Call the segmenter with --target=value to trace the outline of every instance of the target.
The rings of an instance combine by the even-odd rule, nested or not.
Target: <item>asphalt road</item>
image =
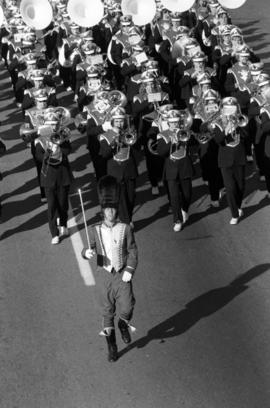
[[[238,226],[229,226],[230,214],[224,197],[220,209],[211,211],[205,187],[197,174],[194,179],[194,191],[190,220],[184,230],[177,234],[173,233],[171,216],[167,214],[165,194],[153,199],[146,179],[144,162],[140,164],[135,219],[136,239],[139,247],[140,263],[133,283],[137,301],[133,322],[137,329],[130,347],[124,346],[117,332],[120,352],[120,359],[114,365],[107,362],[105,341],[99,337],[100,323],[95,297],[95,289],[87,262],[82,262],[76,255],[86,241],[77,188],[82,188],[89,225],[96,220],[98,211],[92,167],[89,163],[84,137],[73,131],[72,142],[74,149],[71,160],[76,180],[71,196],[70,225],[71,237],[66,239],[58,246],[51,246],[46,217],[46,205],[41,205],[30,152],[17,135],[21,117],[14,103],[7,75],[1,66],[0,75],[0,115],[2,123],[1,134],[9,149],[0,164],[4,179],[0,184],[3,208],[0,232],[0,408],[7,408],[195,408],[270,408],[270,296],[270,216],[270,200],[266,199],[265,185],[259,182],[254,164],[247,167],[247,186],[244,204],[244,217]],[[233,20],[243,28],[248,41],[269,66],[269,20],[270,4],[262,0],[255,2],[249,0],[243,8],[232,13]],[[68,104],[72,97],[63,93],[63,103]]]

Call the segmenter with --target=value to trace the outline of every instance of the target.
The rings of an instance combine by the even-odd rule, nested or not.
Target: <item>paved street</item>
[[[224,197],[220,209],[211,209],[207,190],[197,171],[194,180],[194,188],[190,219],[183,231],[177,234],[172,231],[172,216],[168,215],[165,192],[153,199],[146,175],[144,162],[140,162],[134,222],[137,243],[139,248],[139,266],[134,279],[134,289],[137,303],[132,323],[137,329],[130,346],[124,346],[117,332],[120,356],[116,363],[107,363],[105,340],[98,335],[101,327],[95,295],[95,281],[87,262],[80,258],[81,247],[87,244],[77,188],[82,189],[89,226],[99,219],[93,172],[85,145],[85,137],[72,130],[73,152],[70,159],[75,178],[70,198],[70,238],[64,239],[59,246],[52,246],[46,218],[46,205],[41,204],[30,150],[25,148],[18,132],[22,117],[14,102],[7,73],[1,64],[0,71],[0,105],[1,135],[7,146],[7,154],[0,159],[0,169],[5,177],[0,184],[1,201],[3,206],[0,231],[0,408],[251,408],[270,408],[270,200],[266,198],[265,184],[260,182],[254,164],[247,165],[244,217],[237,226],[229,226],[230,214]],[[243,29],[246,40],[265,62],[266,68],[270,73],[270,36],[269,27],[270,3],[265,0],[247,0],[246,6],[232,12],[233,21]],[[65,106],[72,104],[72,96],[62,93],[62,101]]]

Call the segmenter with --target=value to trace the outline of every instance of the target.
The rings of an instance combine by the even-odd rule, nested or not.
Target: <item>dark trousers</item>
[[[219,168],[216,168],[212,173],[208,175],[208,185],[210,196],[212,201],[218,201],[219,199],[219,195],[220,189],[222,189],[224,185],[223,182],[222,175]]]
[[[60,64],[59,66],[59,71],[60,77],[63,81],[63,84],[65,88],[70,87],[72,87],[72,69],[69,67],[62,67]]]
[[[41,172],[43,164],[43,163],[39,162],[41,161],[36,160],[35,155],[35,146],[34,142],[31,142],[31,151],[36,168],[37,172],[37,177],[38,183],[40,190],[41,198],[45,198],[45,191],[44,187],[41,186],[40,181]]]
[[[265,175],[265,179],[266,183],[267,191],[270,192],[270,158],[268,157],[264,154],[263,161],[263,174]]]
[[[60,219],[60,226],[67,227],[68,213],[68,207],[69,205],[68,200],[69,186],[59,186],[55,187],[45,187],[45,192],[47,200],[48,206],[48,219],[49,227],[52,237],[58,236],[59,234],[57,223],[57,217],[61,218]]]
[[[150,153],[148,148],[146,144],[144,147],[145,156],[146,160],[146,166],[150,183],[152,187],[157,187],[159,181],[161,181],[163,172],[164,160],[163,158],[157,155]]]
[[[40,179],[42,167],[42,163],[39,161],[38,161],[34,158],[35,165],[37,170],[37,174],[38,184],[39,185],[41,198],[45,198],[45,191],[44,186],[43,188],[40,184]]]
[[[118,214],[120,221],[129,224],[132,220],[132,216],[135,202],[136,186],[136,180],[134,179],[128,179],[126,180],[122,180],[120,184],[120,199],[119,203]]]
[[[98,268],[95,276],[96,280],[97,294],[99,306],[100,306],[103,319],[103,327],[105,328],[114,327],[114,319],[116,312],[116,307],[119,306],[119,317],[127,321],[131,320],[135,303],[135,299],[133,293],[132,282],[122,282],[122,276],[123,272],[116,272],[110,273],[102,267]]]
[[[95,155],[90,153],[90,154],[92,161],[97,181],[102,177],[107,174],[107,161],[102,157],[98,155]]]
[[[191,203],[192,193],[192,182],[190,177],[186,179],[172,180],[167,180],[168,187],[171,206],[173,215],[173,222],[181,221],[182,219],[181,208],[186,212],[188,212],[189,207]]]
[[[236,166],[221,168],[222,175],[226,192],[227,201],[233,218],[237,218],[240,216],[238,211],[241,207],[244,194],[245,184],[245,166],[241,165],[234,165]]]
[[[256,164],[259,170],[260,175],[264,175],[264,143],[257,143],[259,144],[254,144],[254,150],[256,162]]]

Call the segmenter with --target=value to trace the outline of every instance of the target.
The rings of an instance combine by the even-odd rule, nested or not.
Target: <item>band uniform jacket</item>
[[[186,146],[186,156],[181,159],[177,160],[173,160],[170,158],[171,144],[171,140],[170,136],[174,132],[170,130],[166,130],[158,134],[157,139],[157,153],[161,156],[165,158],[164,168],[163,173],[163,178],[166,180],[185,179],[193,177],[193,168],[192,161],[189,155],[189,143],[183,142]]]
[[[225,130],[221,127],[223,126],[215,125],[214,130],[214,137],[219,146],[218,159],[218,166],[221,168],[236,166],[242,166],[246,164],[246,156],[244,143],[244,139],[247,135],[247,129],[240,127],[236,128],[236,132],[240,134],[240,140],[238,145],[234,147],[228,146],[228,143],[232,142],[233,139],[231,134],[225,135]]]
[[[114,238],[112,242],[112,260],[108,259],[106,255],[105,249],[102,238],[101,231],[102,222],[92,226],[90,229],[90,245],[91,249],[95,249],[97,256],[97,266],[102,268],[103,266],[107,266],[111,265],[113,260],[113,266],[116,272],[125,271],[129,272],[133,275],[136,269],[138,262],[138,252],[136,244],[133,233],[129,225],[121,222],[117,222],[112,228]]]
[[[268,159],[269,161],[270,157],[270,106],[268,105],[267,105],[261,109],[261,124],[262,138],[264,142],[264,154]]]
[[[132,146],[130,146],[130,150],[129,157],[127,160],[119,162],[114,159],[114,155],[116,152],[113,146],[113,142],[115,137],[115,133],[113,130],[109,130],[103,133],[100,137],[100,154],[103,158],[107,160],[107,174],[114,176],[119,182],[130,179],[134,179],[138,176],[138,172],[136,162],[132,150]]]
[[[104,131],[102,125],[105,121],[105,114],[99,112],[93,109],[91,113],[88,110],[89,114],[86,127],[87,139],[87,148],[89,151],[92,157],[92,159],[99,155],[100,146],[99,137]]]
[[[43,163],[43,170],[46,169],[48,174],[45,176],[42,170],[41,175],[40,183],[42,187],[48,187],[53,188],[59,186],[68,186],[73,182],[73,177],[68,159],[68,155],[71,151],[71,145],[69,141],[63,142],[60,147],[62,154],[62,160],[60,164],[56,165],[47,165],[47,160],[48,154],[45,150],[43,143],[36,139],[35,148],[35,157],[38,161]]]
[[[226,79],[224,85],[225,90],[228,95],[236,98],[240,105],[241,109],[245,111],[247,109],[250,102],[250,95],[248,90],[246,86],[250,79],[250,68],[247,66],[242,66],[236,62],[232,67],[228,69]]]

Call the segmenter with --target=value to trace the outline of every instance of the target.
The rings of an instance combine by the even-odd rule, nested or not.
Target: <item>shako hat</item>
[[[99,179],[97,188],[99,201],[101,208],[113,208],[118,209],[119,203],[120,187],[118,182],[116,178],[110,175],[105,175]]]

